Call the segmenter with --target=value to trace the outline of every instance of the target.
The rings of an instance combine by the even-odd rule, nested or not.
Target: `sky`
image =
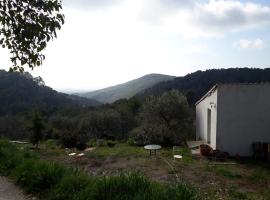
[[[150,73],[158,73],[179,76],[183,76],[194,71],[215,68],[246,67],[270,68],[270,0],[142,0],[63,0],[63,11],[66,21],[56,39],[49,43],[47,48],[44,52],[46,59],[41,67],[35,68],[31,73],[35,76],[41,76],[47,85],[59,91],[87,91],[99,89],[131,80]],[[0,66],[6,70],[10,66],[8,50],[0,49]]]

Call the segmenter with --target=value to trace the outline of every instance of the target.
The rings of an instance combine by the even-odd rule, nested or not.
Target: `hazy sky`
[[[48,86],[61,91],[68,89],[73,90],[93,90],[127,81],[149,73],[160,73],[180,76],[200,69],[238,67],[270,67],[270,0],[142,0],[63,0],[66,23],[58,34],[58,38],[50,43],[45,53],[46,59],[43,66],[37,68],[31,73],[35,76],[42,76]],[[10,65],[8,52],[0,48],[0,65],[7,69]]]

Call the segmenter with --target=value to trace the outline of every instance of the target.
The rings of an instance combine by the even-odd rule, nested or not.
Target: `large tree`
[[[48,42],[57,36],[56,31],[61,29],[64,22],[64,15],[60,13],[62,9],[61,0],[0,0],[0,44],[4,48],[8,48],[11,54],[11,61],[14,65],[9,69],[12,71],[24,71],[25,64],[32,69],[37,66],[41,65],[45,57],[42,53]]]
[[[160,96],[151,96],[145,101],[139,114],[140,127],[137,127],[133,132],[138,140],[142,140],[138,143],[160,143],[166,145],[178,144],[188,138],[192,130],[193,120],[192,113],[185,96],[175,90],[171,90],[173,91],[167,92]]]

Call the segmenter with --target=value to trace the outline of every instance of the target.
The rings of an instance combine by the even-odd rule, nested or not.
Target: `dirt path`
[[[26,197],[20,189],[16,186],[12,182],[5,178],[0,176],[0,200],[28,200],[30,199]]]

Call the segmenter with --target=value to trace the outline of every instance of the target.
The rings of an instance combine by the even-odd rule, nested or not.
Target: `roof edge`
[[[195,107],[196,106],[207,97],[213,92],[217,89],[218,85],[219,84],[215,84],[206,94],[195,103]]]

